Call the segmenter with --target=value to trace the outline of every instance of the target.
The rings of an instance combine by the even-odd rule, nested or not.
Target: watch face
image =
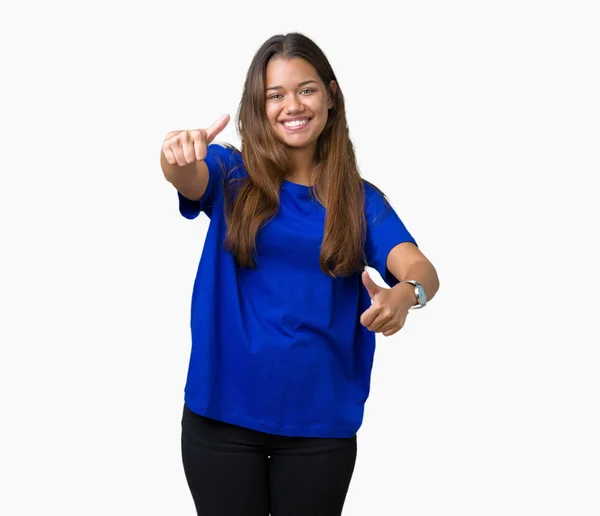
[[[425,305],[427,302],[427,297],[425,292],[421,284],[417,283],[416,287],[417,293],[418,301],[421,305]]]

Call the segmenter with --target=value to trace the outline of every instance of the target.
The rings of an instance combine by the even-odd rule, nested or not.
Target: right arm
[[[204,160],[207,154],[207,147],[229,122],[229,115],[225,115],[207,129],[176,131],[169,132],[162,145],[161,156],[161,167],[166,180],[170,182],[183,196],[190,200],[195,201],[201,199],[205,192],[209,181],[209,170]]]
[[[161,152],[161,167],[166,180],[172,184],[184,197],[193,201],[201,199],[205,192],[209,181],[209,172],[206,164],[203,160],[182,166],[169,164],[164,153],[165,152]]]

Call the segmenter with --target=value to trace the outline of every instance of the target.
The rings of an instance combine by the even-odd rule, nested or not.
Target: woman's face
[[[276,56],[269,61],[266,71],[266,114],[269,122],[282,142],[290,147],[297,148],[316,147],[316,143],[327,122],[329,108],[333,106],[331,97],[313,66],[301,58],[293,58],[287,59]],[[331,87],[335,89],[335,82],[331,80]]]

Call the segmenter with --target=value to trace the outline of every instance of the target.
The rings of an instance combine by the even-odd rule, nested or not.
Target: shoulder
[[[234,160],[238,158],[238,156],[241,161],[241,154],[236,147],[226,142],[214,142],[209,144],[207,148],[207,156],[215,158],[219,158],[226,159],[230,161]]]
[[[368,216],[374,217],[378,215],[383,215],[391,206],[389,200],[383,191],[374,184],[364,179],[363,181],[365,192],[365,209]]]
[[[207,148],[207,154],[206,161],[208,166],[217,165],[223,174],[238,177],[245,175],[245,172],[241,152],[234,146],[226,142],[212,142]]]
[[[378,201],[387,200],[387,196],[385,194],[378,186],[371,182],[363,178],[363,182],[364,186],[366,199],[369,201]]]

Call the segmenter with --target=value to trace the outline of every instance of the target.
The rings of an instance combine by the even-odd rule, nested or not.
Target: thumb
[[[364,270],[362,274],[362,279],[363,283],[367,290],[372,300],[379,291],[380,291],[380,287],[372,280],[368,272],[369,271]]]
[[[207,136],[207,144],[211,143],[214,139],[226,126],[230,120],[230,116],[227,114],[221,117],[215,122],[206,130]]]

